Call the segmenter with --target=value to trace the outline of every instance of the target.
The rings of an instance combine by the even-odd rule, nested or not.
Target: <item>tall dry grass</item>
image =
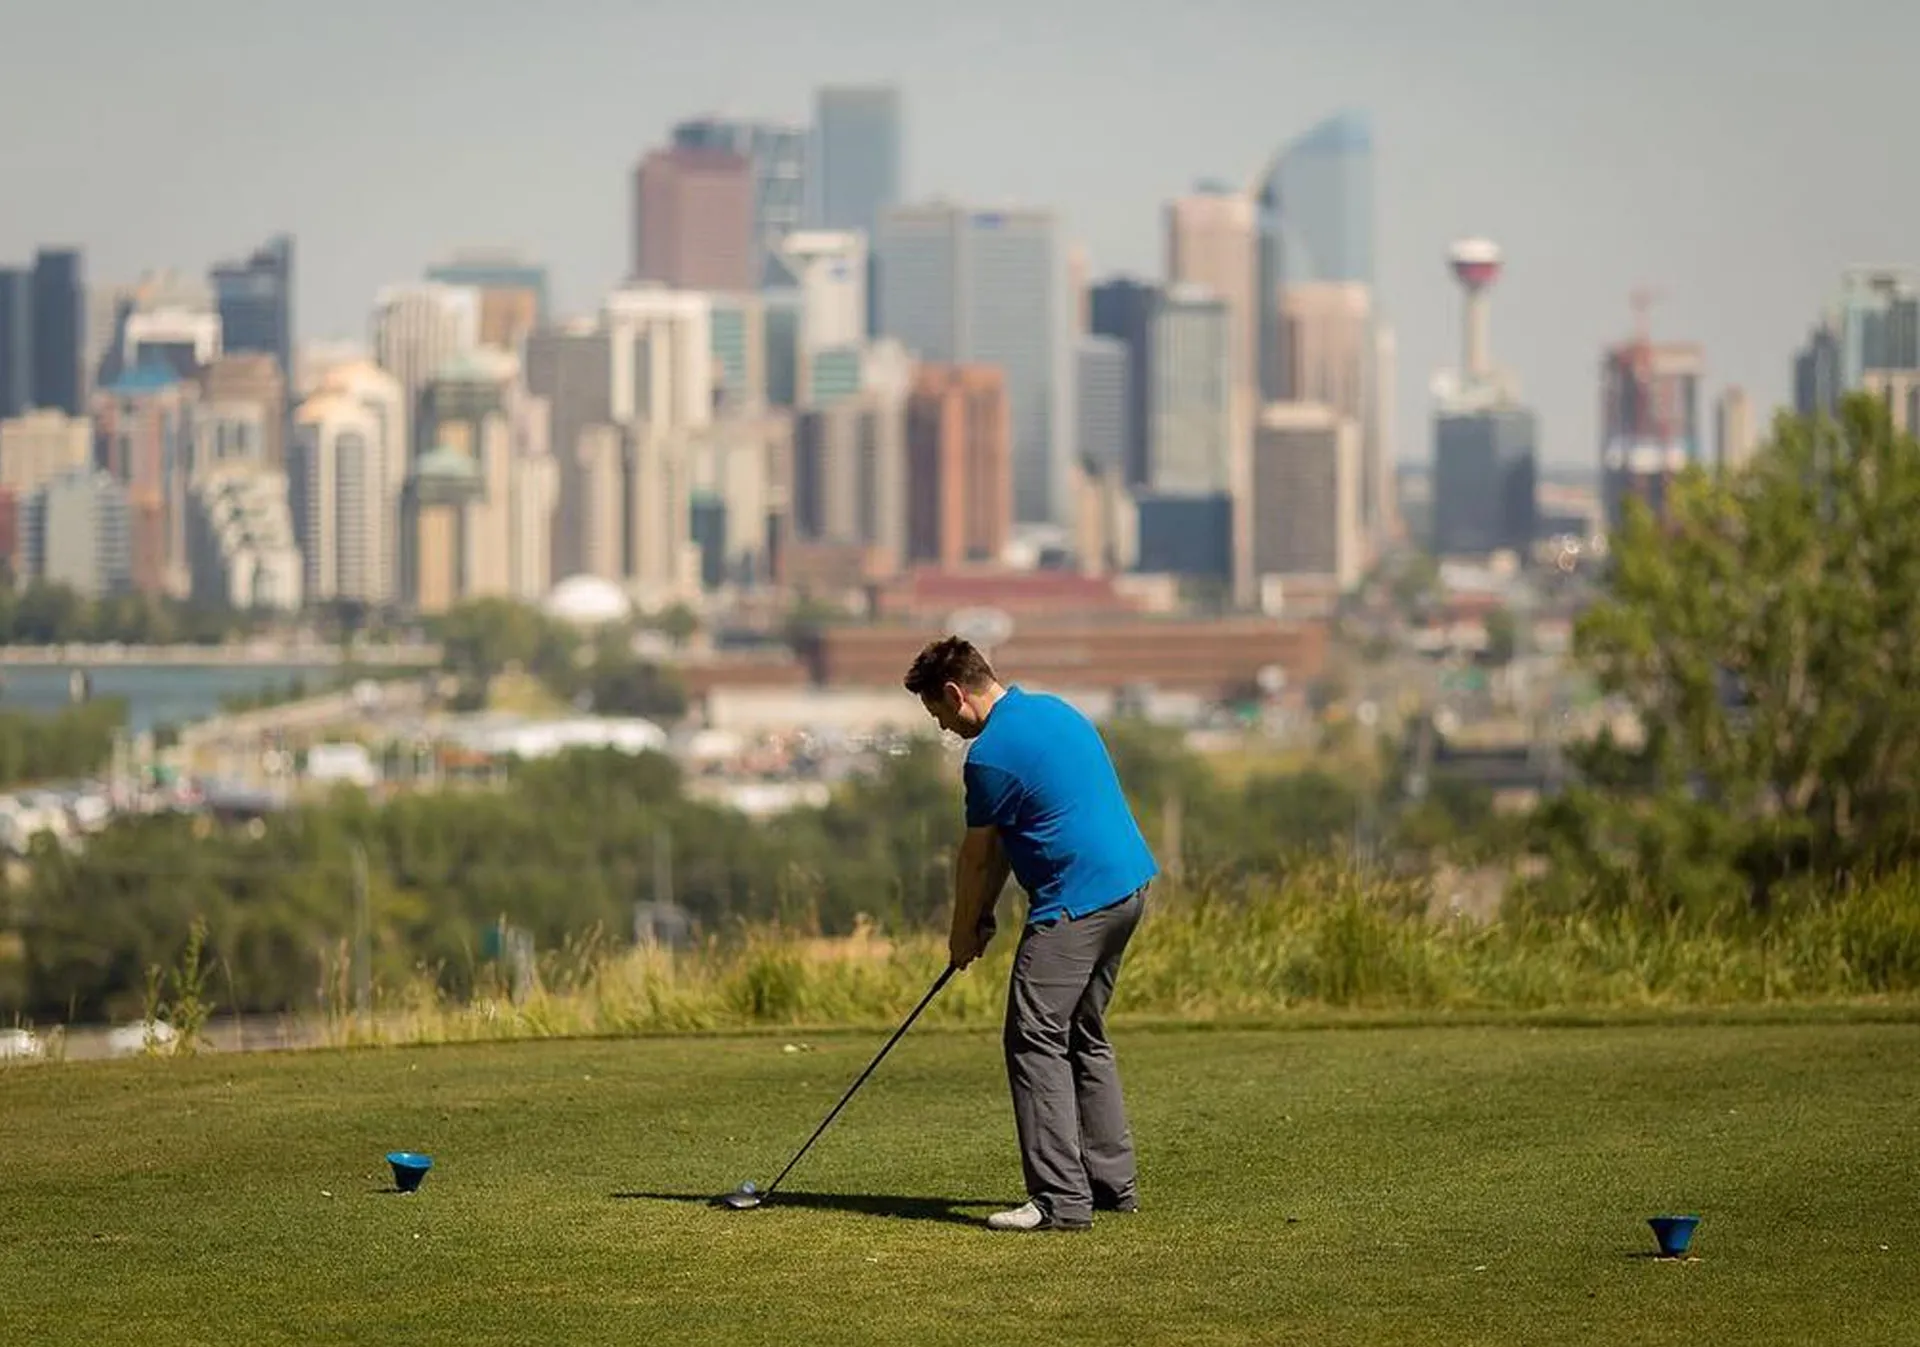
[[[1157,888],[1127,959],[1113,1009],[1116,1016],[1212,1022],[1278,1017],[1311,1011],[1472,1012],[1688,1008],[1920,999],[1920,876],[1903,874],[1773,918],[1724,928],[1653,925],[1626,915],[1500,921],[1430,918],[1427,884],[1328,861],[1305,866],[1279,881],[1230,890],[1199,886]],[[944,940],[927,932],[886,938],[871,929],[837,942],[761,927],[716,936],[691,949],[614,948],[592,937],[541,956],[533,983],[513,996],[496,964],[482,969],[475,995],[461,1002],[443,996],[427,973],[381,991],[372,1017],[334,1016],[326,1024],[329,1041],[402,1043],[723,1030],[870,1026],[896,1021],[946,963]],[[1016,932],[1004,928],[982,961],[954,980],[924,1014],[928,1025],[982,1026],[999,1022]]]

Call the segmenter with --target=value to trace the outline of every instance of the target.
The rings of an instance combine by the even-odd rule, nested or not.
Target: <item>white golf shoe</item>
[[[1019,1207],[991,1215],[987,1219],[988,1229],[1025,1232],[1054,1230],[1067,1231],[1085,1231],[1091,1228],[1091,1221],[1064,1221],[1056,1218],[1032,1200]]]

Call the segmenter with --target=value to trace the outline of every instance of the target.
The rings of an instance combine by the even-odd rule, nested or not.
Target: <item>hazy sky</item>
[[[1920,180],[1909,155],[1920,4],[1896,0],[976,0],[964,5],[860,0],[649,2],[645,0],[0,0],[0,258],[24,259],[39,241],[84,245],[90,280],[123,281],[164,265],[198,270],[283,228],[298,235],[300,336],[361,335],[371,294],[461,244],[521,245],[549,264],[560,309],[585,311],[625,270],[630,168],[679,116],[717,109],[805,120],[818,82],[891,79],[905,91],[908,191],[1055,207],[1096,271],[1160,272],[1160,203],[1206,175],[1247,181],[1275,147],[1339,107],[1370,109],[1377,137],[1380,297],[1400,336],[1399,456],[1429,455],[1427,380],[1458,351],[1458,299],[1443,263],[1450,239],[1484,233],[1506,247],[1509,271],[1494,299],[1492,346],[1542,413],[1545,453],[1554,464],[1594,462],[1599,349],[1630,330],[1629,290],[1642,283],[1663,291],[1655,334],[1705,343],[1710,393],[1737,381],[1769,407],[1788,396],[1789,357],[1849,263],[1920,263]]]

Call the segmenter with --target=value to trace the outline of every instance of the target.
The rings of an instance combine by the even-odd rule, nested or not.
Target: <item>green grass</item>
[[[31,1066],[0,1071],[0,1340],[35,1344],[832,1342],[1523,1343],[1912,1343],[1920,1323],[1920,1216],[1912,1186],[1920,1146],[1920,1023],[1851,1022],[1831,1012],[1799,1022],[1633,1023],[1587,1029],[1508,1025],[1297,1030],[1126,1030],[1118,1036],[1142,1159],[1143,1214],[1102,1218],[1091,1236],[996,1236],[975,1222],[1022,1194],[994,1035],[916,1027],[788,1180],[792,1194],[754,1213],[717,1212],[702,1200],[752,1177],[764,1187],[883,1040],[871,1033],[540,1042]],[[1656,1262],[1645,1216],[1671,1209],[1703,1212],[1694,1263]],[[392,1195],[382,1153],[401,1146],[431,1150],[437,1166],[417,1196]]]

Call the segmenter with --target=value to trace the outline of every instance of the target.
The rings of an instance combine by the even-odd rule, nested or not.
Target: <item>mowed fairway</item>
[[[1920,1342],[1920,1024],[1826,1023],[1551,1028],[1511,1026],[1255,1031],[1122,1030],[1118,1035],[1143,1165],[1143,1213],[1102,1218],[1091,1235],[993,1235],[979,1218],[1022,1197],[995,1037],[927,1030],[909,1034],[765,1209],[734,1214],[703,1203],[749,1177],[765,1186],[882,1042],[886,1032],[798,1037],[556,1042],[45,1066],[0,1071],[0,1342],[30,1344],[830,1342],[1884,1344]],[[1693,1262],[1655,1261],[1645,1216],[1671,1210],[1703,1213]],[[418,1195],[394,1195],[382,1155],[395,1147],[430,1151],[436,1166]]]

